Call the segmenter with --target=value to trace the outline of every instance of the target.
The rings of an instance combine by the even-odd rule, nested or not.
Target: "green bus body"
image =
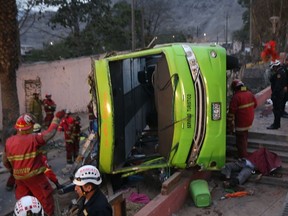
[[[94,79],[95,83],[92,87],[95,91],[99,130],[99,167],[102,172],[110,174],[122,173],[124,176],[151,169],[167,167],[185,168],[198,166],[206,170],[217,170],[224,166],[226,155],[226,52],[223,47],[212,45],[178,43],[157,46],[153,48],[105,58],[93,60],[94,68]],[[136,147],[142,149],[141,153],[132,154]],[[145,148],[151,149],[145,152]]]

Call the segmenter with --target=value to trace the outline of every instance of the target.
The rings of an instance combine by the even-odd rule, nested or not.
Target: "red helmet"
[[[232,81],[231,86],[231,88],[234,92],[238,87],[243,86],[244,86],[244,84],[241,80],[237,79],[236,79]]]
[[[18,131],[25,131],[30,129],[34,127],[33,126],[35,122],[35,118],[32,114],[28,113],[24,113],[26,114],[23,114],[18,118],[16,122],[15,127]]]
[[[47,98],[49,98],[53,95],[50,94],[46,94],[45,97]]]

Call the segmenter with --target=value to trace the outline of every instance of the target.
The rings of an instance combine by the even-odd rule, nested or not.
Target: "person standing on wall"
[[[46,115],[45,114],[44,123],[44,127],[48,128],[49,127],[54,116],[54,113],[56,109],[56,103],[52,100],[52,96],[51,94],[47,94],[46,93],[45,98],[43,101],[44,110]]]
[[[248,144],[248,131],[251,127],[254,119],[254,110],[257,106],[257,101],[254,95],[247,88],[241,80],[237,79],[232,81],[231,87],[233,94],[229,106],[229,111],[227,117],[227,125],[228,133],[232,134],[235,130],[236,140],[236,145],[239,158],[246,157],[248,156],[247,148]]]
[[[271,95],[271,99],[273,103],[273,109],[274,119],[273,123],[269,126],[268,125],[267,129],[279,129],[281,126],[281,117],[283,113],[283,106],[285,94],[286,82],[286,74],[284,69],[281,65],[280,61],[278,60],[274,60],[276,61],[271,61],[270,65],[269,65],[271,70],[271,74],[269,79],[271,84],[271,89],[272,93]]]
[[[33,195],[39,200],[44,209],[44,210],[47,215],[54,215],[54,206],[53,189],[44,173],[46,169],[40,148],[46,144],[48,140],[52,138],[55,134],[62,117],[64,117],[65,113],[64,111],[58,111],[53,119],[51,124],[48,129],[40,133],[33,133],[33,127],[35,123],[34,117],[29,113],[22,114],[17,120],[15,126],[17,134],[8,138],[6,142],[4,153],[2,158],[4,166],[9,170],[12,170],[16,185],[15,196],[17,200],[28,195]]]
[[[43,103],[39,97],[39,93],[33,93],[33,97],[29,105],[29,113],[33,114],[35,116],[36,120],[36,122],[40,124],[41,125],[43,120],[42,109],[42,103]]]

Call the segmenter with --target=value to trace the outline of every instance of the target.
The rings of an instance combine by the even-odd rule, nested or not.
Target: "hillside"
[[[206,41],[216,41],[225,42],[225,33],[226,21],[228,24],[228,41],[230,41],[232,32],[241,28],[242,24],[242,16],[243,10],[236,0],[174,0],[169,2],[171,5],[169,13],[170,18],[168,22],[163,23],[160,32],[164,34],[175,30],[190,34],[196,37],[196,32],[198,32],[198,38],[201,38],[206,32]],[[48,25],[48,18],[51,16],[52,12],[46,12],[44,18],[36,19],[33,25],[28,30],[22,31],[21,38],[21,45],[27,47],[42,48],[44,44],[50,44],[50,42],[54,42],[63,38],[67,35],[69,29],[59,28],[52,30]],[[30,26],[30,23],[26,24]],[[116,2],[117,0],[112,1]]]
[[[226,20],[228,23],[228,41],[231,40],[231,35],[233,31],[239,30],[242,26],[242,14],[244,10],[237,2],[237,0],[190,0],[186,1],[180,0],[172,0],[173,7],[172,11],[174,22],[175,22],[173,26],[180,30],[186,32],[190,29],[194,29],[198,27],[198,36],[201,37],[205,32],[208,41],[217,41],[217,35],[218,37],[218,41],[225,41],[225,32]],[[171,26],[166,27],[171,29]]]

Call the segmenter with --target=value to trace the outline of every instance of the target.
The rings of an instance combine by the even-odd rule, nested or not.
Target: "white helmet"
[[[102,181],[99,170],[94,166],[90,165],[85,165],[81,167],[80,167],[75,174],[73,182],[75,185],[82,186],[88,183],[92,183],[96,185],[100,185]]]
[[[271,61],[269,65],[269,66],[271,70],[274,66],[278,66],[282,63],[278,60],[274,60],[276,61]]]
[[[28,216],[26,215],[44,216],[44,211],[41,204],[40,203],[36,197],[30,196],[25,196],[16,202],[13,215],[16,216]]]
[[[41,125],[37,123],[35,123],[33,127],[33,132],[36,133],[40,132],[41,130]]]
[[[71,111],[68,109],[66,109],[65,112],[67,114],[71,114]]]

